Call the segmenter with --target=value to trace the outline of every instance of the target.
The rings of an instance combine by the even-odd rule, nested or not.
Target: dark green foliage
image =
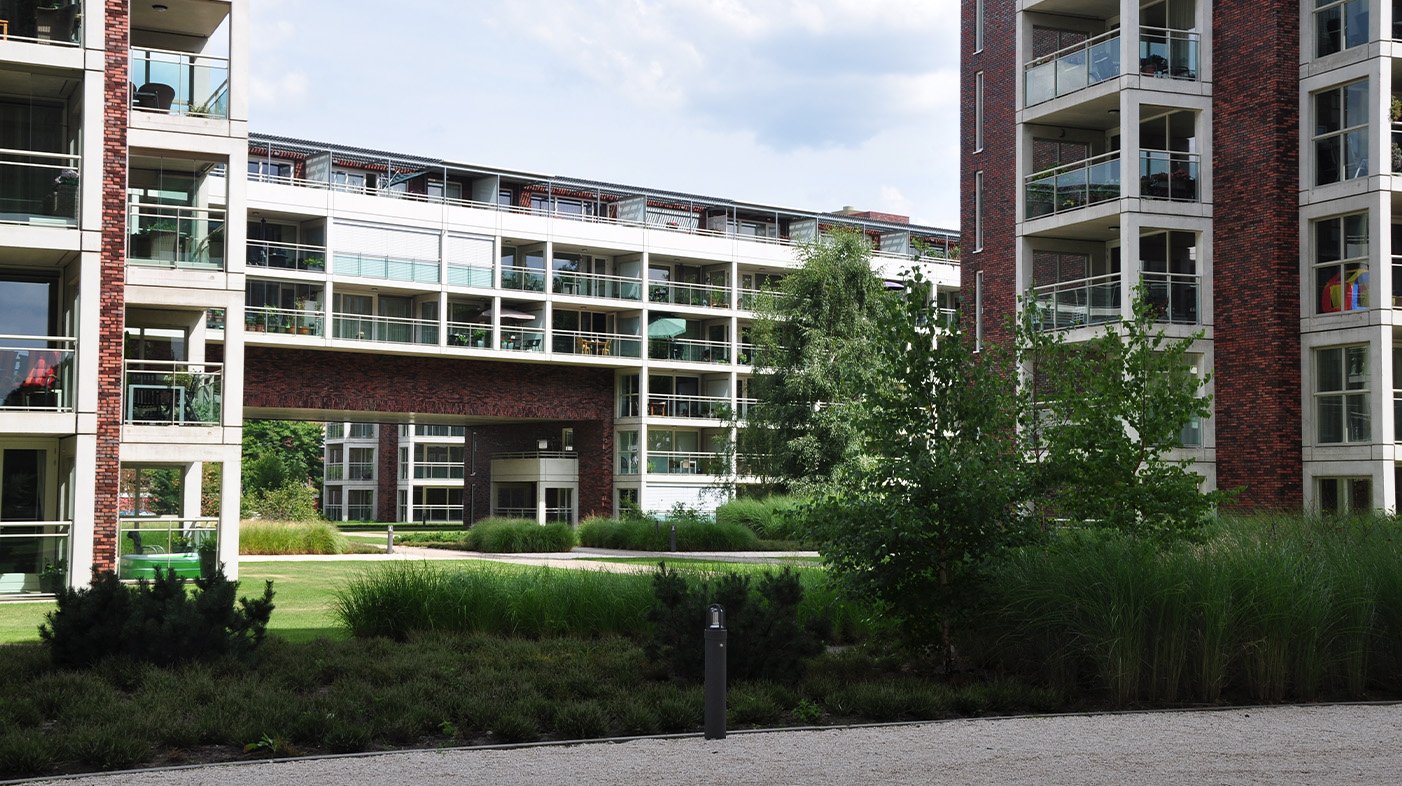
[[[751,530],[761,539],[778,541],[797,540],[800,536],[800,518],[792,514],[801,502],[795,498],[776,494],[764,499],[736,498],[717,507],[715,515],[717,524],[738,525]]]
[[[32,728],[21,729],[17,728],[0,735],[0,778],[20,778],[38,775],[50,771],[55,762],[55,741],[48,735],[38,729]]]
[[[243,486],[246,492],[279,488],[287,484],[320,486],[322,478],[323,444],[324,429],[320,423],[276,420],[247,420],[243,428]]]
[[[96,575],[90,588],[60,591],[56,607],[39,631],[55,665],[66,667],[88,666],[113,656],[163,665],[231,656],[239,657],[251,653],[262,642],[273,606],[272,581],[266,583],[262,598],[234,600],[239,583],[228,580],[220,569],[212,577],[195,579],[196,591],[187,593],[185,580],[171,571],[157,570],[157,579],[129,587],[120,583],[111,571]]]
[[[569,552],[575,545],[575,532],[568,523],[556,522],[541,525],[532,520],[488,519],[476,523],[465,533],[464,542],[469,550],[494,553],[526,553]]]
[[[677,525],[677,551],[759,551],[759,542],[754,532],[741,525],[689,520],[673,521],[645,519],[618,520],[601,518],[592,518],[580,523],[577,532],[580,545],[588,547],[629,550],[667,551],[670,543],[670,530],[673,523]]]
[[[752,591],[750,576],[730,572],[711,579],[688,578],[662,564],[652,577],[654,601],[647,618],[653,623],[653,634],[645,650],[649,660],[672,676],[695,680],[703,675],[703,629],[706,623],[706,610],[713,602],[724,606],[728,631],[727,672],[732,679],[764,679],[790,682],[801,678],[806,660],[823,651],[816,624],[803,625],[798,612],[804,594],[798,575],[788,568],[777,574],[765,570]]]

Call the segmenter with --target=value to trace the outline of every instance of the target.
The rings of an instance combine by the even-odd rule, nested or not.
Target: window
[[[1402,345],[1395,345],[1392,350],[1393,356],[1393,403],[1394,425],[1394,442],[1402,442]],[[1398,486],[1399,493],[1402,493],[1402,486]]]
[[[639,474],[639,434],[637,430],[618,431],[618,474],[629,475]]]
[[[349,431],[349,437],[353,439],[373,439],[377,438],[377,424],[371,423],[351,423]]]
[[[1371,507],[1371,478],[1317,478],[1317,502],[1320,512],[1327,514],[1337,514],[1341,515],[1370,512]]]
[[[983,271],[977,271],[975,278],[975,351],[981,350],[983,339]]]
[[[1366,212],[1314,221],[1314,269],[1316,314],[1338,313],[1368,308],[1370,304],[1368,254],[1368,218]]]
[[[978,71],[975,76],[975,137],[974,152],[981,152],[984,147],[984,71]]]
[[[639,417],[639,375],[633,374],[621,376],[619,380],[619,404],[618,417]]]
[[[326,439],[332,440],[337,439],[342,439],[344,435],[344,423],[326,423]]]
[[[346,512],[348,520],[371,521],[375,519],[374,508],[375,491],[371,489],[351,489],[346,492],[347,501]]]
[[[1323,444],[1362,442],[1370,439],[1367,345],[1320,349],[1315,351],[1315,395],[1318,443]]]
[[[1179,446],[1185,448],[1194,448],[1201,447],[1203,443],[1202,434],[1202,420],[1195,416],[1189,419],[1180,432],[1179,437]],[[1201,383],[1202,374],[1201,361],[1201,356],[1188,356],[1189,371],[1199,382],[1198,394],[1202,394]]]
[[[1368,80],[1361,80],[1341,87],[1316,93],[1314,97],[1315,119],[1314,149],[1315,153],[1315,185],[1321,185],[1366,176],[1368,172],[1367,150],[1368,124]]]
[[[256,180],[266,180],[274,178],[286,179],[292,176],[292,167],[290,163],[274,161],[263,159],[249,159],[248,164],[248,173]]]
[[[1366,43],[1368,39],[1368,0],[1316,0],[1315,22],[1316,44],[1316,57],[1321,57]]]
[[[984,0],[976,0],[975,5],[974,38],[974,52],[981,52],[984,47]]]
[[[983,171],[973,173],[973,251],[983,251]]]
[[[1160,321],[1183,324],[1196,324],[1198,320],[1198,278],[1196,272],[1196,233],[1179,231],[1157,231],[1142,234],[1140,238],[1140,254],[1142,277],[1147,301],[1156,311],[1155,318]]]
[[[352,447],[348,451],[348,462],[346,479],[352,481],[372,481],[375,477],[374,472],[375,448],[356,448]]]

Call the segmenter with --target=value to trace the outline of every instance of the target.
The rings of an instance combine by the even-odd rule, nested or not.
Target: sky
[[[251,130],[496,167],[686,192],[803,210],[865,209],[908,215],[917,223],[958,228],[958,0],[395,0],[251,0]]]

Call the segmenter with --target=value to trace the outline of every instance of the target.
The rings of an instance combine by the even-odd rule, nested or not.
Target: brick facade
[[[1213,179],[1214,189],[1213,282],[1218,487],[1243,490],[1236,503],[1242,509],[1299,509],[1303,503],[1300,392],[1298,159],[1299,155],[1299,4],[1293,0],[1218,0],[1213,5],[1214,58]]]
[[[579,460],[580,515],[609,514],[612,510],[612,482],[614,375],[613,370],[440,358],[384,355],[249,346],[245,348],[244,406],[249,409],[306,410],[310,413],[409,413],[501,422],[467,426],[478,435],[476,491],[480,518],[488,508],[490,455],[495,452],[533,450],[541,437],[557,447],[563,427],[573,427]],[[394,512],[397,443],[393,425],[382,426],[379,463],[380,516]]]
[[[129,3],[125,0],[106,0],[104,32],[105,62],[102,143],[102,223],[100,257],[98,371],[94,521],[94,569],[115,571],[117,556],[124,333],[124,304],[127,204],[127,134],[130,88],[128,76],[129,40]]]
[[[962,0],[960,105],[961,109],[961,298],[966,315],[966,328],[971,336],[974,330],[975,286],[977,272],[983,271],[983,324],[985,340],[1001,343],[1010,341],[1011,320],[1016,308],[1016,215],[1018,174],[1016,164],[1016,4],[1013,0]],[[975,74],[984,72],[984,149],[975,153]],[[975,180],[978,171],[983,171],[983,250],[976,250],[975,215]],[[984,50],[974,53],[976,6],[981,1],[984,7]]]

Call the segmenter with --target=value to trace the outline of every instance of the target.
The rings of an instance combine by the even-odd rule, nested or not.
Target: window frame
[[[1370,211],[1364,210],[1313,220],[1311,224],[1311,273],[1312,313],[1317,317],[1365,311],[1372,307],[1370,251],[1371,224]],[[1321,250],[1322,229],[1333,221],[1338,223],[1338,245],[1334,252],[1335,258],[1322,259]],[[1338,307],[1326,308],[1323,301],[1330,286],[1339,290]],[[1362,232],[1351,235],[1348,231],[1349,220],[1359,218],[1363,220]],[[1347,283],[1350,271],[1356,271],[1353,281],[1359,281],[1351,298]],[[1321,273],[1335,273],[1326,282],[1339,282],[1320,287]],[[1350,246],[1361,245],[1361,254],[1348,255]],[[1350,243],[1350,236],[1363,238],[1362,243]]]
[[[1314,374],[1311,383],[1311,395],[1314,400],[1315,428],[1315,445],[1340,445],[1368,443],[1372,440],[1370,371],[1369,364],[1370,344],[1339,345],[1315,348],[1312,353]],[[1324,369],[1332,360],[1325,355],[1336,352],[1337,358],[1339,389],[1322,389]],[[1362,359],[1362,366],[1357,375],[1361,380],[1361,387],[1349,388],[1351,355]],[[1326,423],[1334,418],[1339,439],[1327,439],[1325,431]],[[1361,429],[1350,423],[1350,414],[1356,416],[1361,413]],[[1326,414],[1325,406],[1330,406],[1335,412]],[[1352,354],[1361,351],[1361,356]]]
[[[1369,42],[1371,25],[1368,0],[1316,0],[1316,5],[1313,11],[1314,39],[1313,57],[1317,59],[1365,45]],[[1322,51],[1323,40],[1321,36],[1321,15],[1338,8],[1339,24],[1337,47],[1328,51]],[[1362,38],[1354,43],[1349,43],[1351,29],[1347,7],[1361,2],[1363,9],[1361,19],[1363,27]]]
[[[1370,172],[1369,149],[1369,100],[1370,86],[1368,78],[1362,78],[1310,93],[1314,132],[1311,137],[1314,169],[1312,183],[1316,187],[1367,177]],[[1320,102],[1324,96],[1332,93],[1339,93],[1338,117],[1331,119],[1339,124],[1336,129],[1320,132],[1322,123]],[[1331,174],[1333,179],[1321,179],[1323,157],[1320,152],[1323,145],[1330,144],[1338,139],[1337,170]],[[1350,89],[1360,85],[1364,89],[1362,117],[1356,125],[1348,125],[1349,104],[1348,97]],[[1349,175],[1350,155],[1349,139],[1360,133],[1362,155],[1354,174]]]

